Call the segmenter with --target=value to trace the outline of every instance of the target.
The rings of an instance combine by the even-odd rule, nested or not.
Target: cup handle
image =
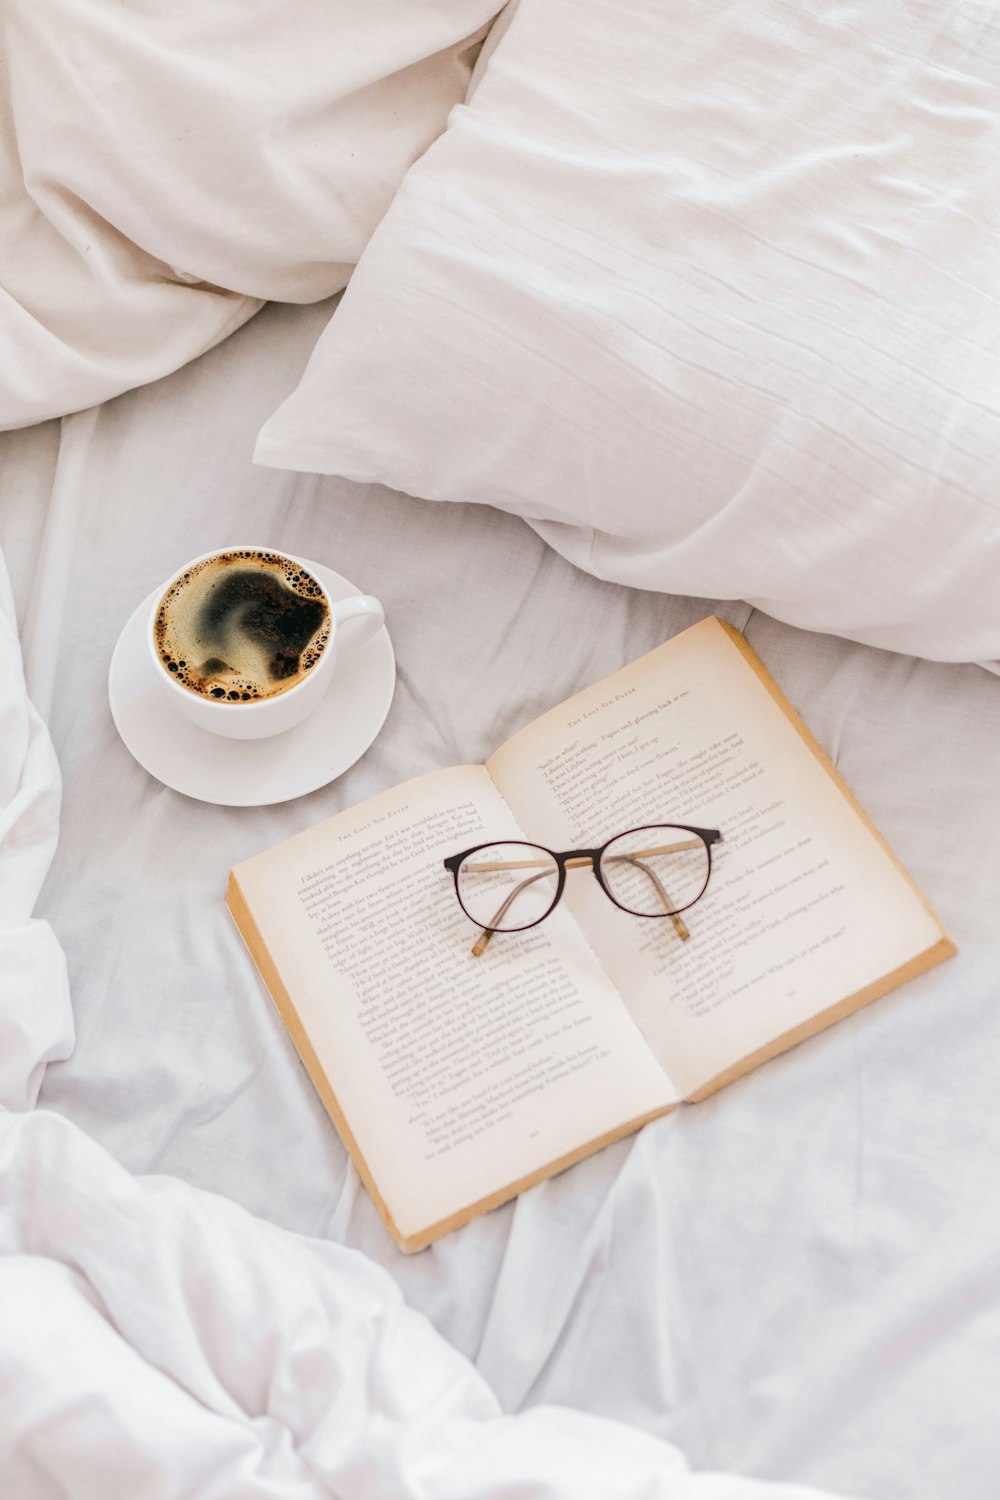
[[[383,607],[375,597],[368,595],[360,595],[336,602],[333,607],[337,645],[340,652],[353,651],[369,642],[383,626],[385,617]],[[340,633],[341,627],[353,619],[360,622],[341,638]]]

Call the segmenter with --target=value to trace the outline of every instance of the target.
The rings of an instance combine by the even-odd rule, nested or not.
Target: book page
[[[234,876],[372,1179],[401,1235],[410,1236],[636,1118],[676,1102],[677,1096],[570,916],[562,909],[537,928],[499,938],[477,959],[470,951],[480,933],[459,907],[443,857],[488,840],[525,837],[483,767],[462,767],[419,778],[349,810],[234,868]]]
[[[565,898],[664,1067],[685,1095],[696,1092],[738,1062],[944,941],[941,925],[875,834],[789,719],[719,621],[709,618],[551,712],[515,736],[486,764],[531,838],[558,851],[598,846],[617,833],[644,823],[676,823],[721,830],[724,840],[712,847],[712,873],[706,893],[684,916],[690,939],[682,941],[670,920],[630,916],[608,901],[588,866],[568,873]]]

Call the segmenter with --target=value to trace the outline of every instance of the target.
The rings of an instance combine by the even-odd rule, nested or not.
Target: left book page
[[[507,937],[487,966],[470,955],[477,931],[459,909],[443,857],[482,841],[526,837],[484,767],[461,767],[425,775],[330,819],[233,868],[227,902],[321,1097],[401,1249],[412,1250],[673,1106],[679,1098],[567,910],[560,907],[539,927]]]

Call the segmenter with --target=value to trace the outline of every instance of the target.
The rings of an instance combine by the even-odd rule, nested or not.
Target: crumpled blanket
[[[26,697],[8,577],[0,555],[0,1251],[0,1480],[8,1500],[296,1500],[333,1495],[348,1500],[514,1500],[617,1500],[818,1500],[817,1491],[719,1474],[693,1474],[676,1448],[616,1422],[549,1406],[506,1417],[479,1373],[403,1301],[389,1275],[353,1250],[287,1233],[222,1198],[167,1177],[134,1178],[65,1117],[34,1108],[45,1066],[71,1054],[73,1025],[65,964],[55,934],[31,913],[57,842],[60,785],[58,768],[48,733]]]

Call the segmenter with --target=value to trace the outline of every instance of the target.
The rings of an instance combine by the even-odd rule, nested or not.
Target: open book
[[[424,775],[328,820],[233,868],[227,903],[317,1089],[399,1247],[411,1252],[679,1104],[697,1100],[956,952],[940,922],[740,634],[710,617],[528,725],[481,766],[461,766]],[[476,957],[478,930],[460,908],[444,858],[491,840],[529,841],[558,852],[595,846],[635,826],[659,822],[719,830],[708,887],[680,922],[632,916],[610,902],[588,867],[567,871],[564,896],[545,921],[522,932],[497,932]]]

